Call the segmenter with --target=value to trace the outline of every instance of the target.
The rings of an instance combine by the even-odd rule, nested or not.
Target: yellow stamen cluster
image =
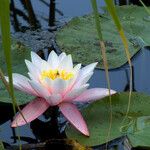
[[[72,72],[68,72],[64,70],[58,71],[60,70],[55,69],[53,70],[46,70],[41,73],[41,78],[42,80],[46,78],[51,78],[49,79],[55,80],[56,78],[60,78],[64,80],[68,80],[72,78],[74,77],[72,76],[74,76]]]

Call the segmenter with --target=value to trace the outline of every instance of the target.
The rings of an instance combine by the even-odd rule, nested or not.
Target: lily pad
[[[127,136],[133,147],[142,146],[150,146],[150,96],[141,93],[133,92],[131,101],[130,110],[127,118],[122,125],[122,122],[125,116],[128,102],[128,97],[129,93],[123,92],[119,93],[112,96],[112,108],[113,114],[112,112],[113,117],[112,122],[112,127],[110,135],[110,141],[122,136],[127,135]],[[90,137],[86,137],[82,135],[69,125],[70,126],[67,126],[66,132],[68,137],[76,140],[80,143],[87,146],[91,146],[98,145],[106,143],[107,136],[110,123],[110,117],[109,98],[107,97],[103,99],[90,104],[87,108],[82,109],[83,116],[85,119],[87,123],[90,133]]]
[[[24,61],[26,59],[30,59],[30,49],[26,47],[21,43],[13,40],[11,48],[12,50],[11,57],[12,55],[12,65],[13,73],[21,73],[19,74],[27,75],[27,68]],[[32,100],[34,97],[19,91],[15,90],[15,94],[18,104],[19,105],[24,104]],[[10,103],[12,102],[11,98],[10,98],[8,93],[6,89],[1,80],[0,81],[0,100],[1,102]],[[2,48],[2,44],[0,42],[0,66],[3,71],[6,76],[7,74],[7,72],[6,65]]]
[[[74,18],[63,27],[56,32],[56,41],[58,46],[61,50],[66,52],[72,54],[74,62],[81,62],[84,64],[89,64],[95,61],[99,62],[98,68],[103,68],[102,58],[100,51],[99,42],[95,26],[95,22],[94,18],[92,14],[84,16]],[[132,56],[141,48],[146,45],[150,45],[149,36],[150,30],[149,25],[150,27],[150,21],[147,20],[148,15],[146,11],[145,11],[143,7],[133,6],[117,6],[116,9],[122,24],[125,31],[125,34],[128,40],[129,50]],[[120,66],[127,62],[127,60],[124,51],[124,47],[121,40],[113,21],[111,17],[104,7],[104,14],[100,16],[102,29],[102,32],[106,47],[106,52],[109,65],[109,68],[115,68]]]

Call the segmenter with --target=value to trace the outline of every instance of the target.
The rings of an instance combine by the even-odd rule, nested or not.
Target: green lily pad
[[[30,49],[26,47],[21,43],[13,40],[11,48],[12,50],[11,57],[12,55],[12,65],[13,73],[19,73],[25,75],[27,75],[27,68],[24,61],[26,59],[30,60]],[[15,95],[19,106],[26,103],[32,100],[34,97],[32,96],[19,91],[15,90]],[[1,80],[0,81],[0,101],[3,102],[8,103],[12,103],[12,101],[6,89]],[[2,45],[0,42],[0,66],[6,76],[7,76],[7,72],[6,65],[4,57],[4,54],[2,49]]]
[[[74,18],[67,24],[61,29],[56,32],[56,41],[59,48],[67,53],[72,54],[74,62],[81,62],[84,64],[89,64],[95,61],[99,61],[98,67],[103,68],[102,58],[100,51],[99,42],[95,25],[95,21],[93,15],[90,14],[82,17],[78,17]],[[148,16],[147,12],[145,11],[143,7],[133,6],[117,6],[116,9],[122,24],[125,31],[125,34],[128,40],[129,50],[132,57],[141,48],[146,45],[150,45],[149,35],[150,31],[150,21],[147,20]],[[104,14],[100,16],[103,36],[105,42],[106,48],[106,52],[109,65],[109,68],[115,68],[120,66],[127,62],[127,60],[124,51],[124,47],[121,40],[113,21],[111,17],[104,7]]]
[[[150,96],[141,93],[133,92],[131,101],[130,110],[127,118],[123,124],[122,123],[123,120],[125,116],[128,102],[128,97],[129,93],[123,92],[124,93],[119,93],[112,96],[112,109],[113,113],[112,114],[113,116],[112,127],[109,140],[113,140],[126,134],[133,147],[142,146],[150,146]],[[84,145],[91,146],[98,145],[106,143],[107,136],[108,134],[108,130],[110,123],[110,115],[109,98],[107,97],[103,99],[102,100],[91,103],[88,107],[83,109],[82,112],[83,116],[85,119],[87,123],[90,133],[90,137],[86,137],[81,134],[71,126],[67,126],[66,132],[68,137],[76,140],[80,143]]]

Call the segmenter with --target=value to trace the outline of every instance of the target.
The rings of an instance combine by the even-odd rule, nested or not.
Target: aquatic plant
[[[94,15],[90,14],[88,15],[76,17],[70,20],[66,25],[59,29],[56,33],[56,40],[57,44],[62,51],[71,54],[73,58],[74,62],[80,62],[85,65],[90,63],[94,61],[98,61],[100,63],[96,67],[100,68],[104,68],[102,58],[97,54],[101,49],[98,42],[98,36],[96,31],[94,19],[95,19]],[[128,43],[129,47],[129,51],[132,58],[142,47],[150,45],[149,37],[150,27],[150,21],[148,21],[148,15],[143,7],[130,5],[128,6],[115,6],[116,11],[124,30]],[[106,49],[107,61],[108,61],[109,69],[116,68],[121,66],[128,62],[124,52],[124,46],[121,40],[116,27],[106,7],[103,7],[104,14],[101,13],[99,18],[100,20],[102,33]]]
[[[149,110],[150,104],[150,96],[146,94],[138,92],[132,92],[132,99],[129,112],[126,120],[125,120],[123,126],[122,123],[122,119],[123,121],[125,114],[126,116],[126,108],[128,104],[127,103],[129,92],[120,92],[122,93],[118,93],[111,96],[112,104],[112,126],[110,134],[109,141],[113,141],[115,144],[115,139],[120,139],[120,137],[124,138],[120,141],[122,142],[126,140],[125,139],[129,141],[129,144],[126,143],[124,146],[127,145],[132,145],[132,147],[137,147],[139,146],[148,147],[149,150],[150,142],[150,108]],[[108,102],[109,104],[109,97],[106,97],[102,99],[102,100],[94,102],[87,107],[83,109],[82,110],[82,114],[86,121],[88,125],[88,128],[90,132],[90,137],[88,138],[78,133],[69,125],[65,130],[68,138],[76,140],[81,144],[88,146],[92,146],[99,145],[106,143],[107,134],[110,123],[109,116],[110,118],[110,112]],[[111,144],[109,144],[107,148],[108,149]]]
[[[5,57],[7,71],[9,78],[10,82],[9,83],[9,93],[12,99],[13,105],[14,114],[16,112],[15,105],[16,107],[17,103],[15,99],[15,98],[12,80],[12,68],[11,51],[11,47],[10,30],[10,13],[9,4],[9,0],[1,0],[0,3],[0,27],[2,39],[2,44]],[[1,74],[0,76],[2,76],[2,73],[3,75],[1,68],[0,70]],[[8,89],[7,85],[6,88],[7,89]]]
[[[76,102],[85,102],[94,101],[102,98],[108,95],[108,89],[103,88],[99,88],[87,89],[90,84],[86,84],[93,74],[93,71],[97,63],[93,63],[88,65],[81,69],[81,64],[77,64],[74,68],[71,55],[67,55],[64,53],[60,53],[62,54],[58,56],[53,50],[49,55],[48,60],[46,61],[42,59],[35,53],[31,51],[31,58],[32,62],[25,60],[25,62],[29,71],[29,78],[26,77],[20,74],[14,73],[13,76],[13,83],[15,88],[22,91],[37,97],[32,101],[22,110],[22,114],[17,115],[12,123],[12,127],[20,126],[30,122],[38,117],[43,113],[51,106],[58,106],[63,115],[65,116],[72,125],[82,133],[87,136],[89,136],[89,132],[86,124],[80,113],[77,108],[73,103]],[[111,94],[113,94],[116,92],[114,90],[110,90]],[[8,82],[8,78],[6,77],[6,78]]]

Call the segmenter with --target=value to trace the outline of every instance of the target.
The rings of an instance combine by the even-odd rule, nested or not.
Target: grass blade
[[[150,15],[150,11],[147,7],[143,2],[142,0],[139,0],[140,2],[143,6],[148,14]]]
[[[10,29],[10,10],[9,5],[10,1],[8,0],[0,0],[0,22],[2,38],[2,44],[4,52],[6,62],[7,66],[7,70],[9,79],[10,93],[12,98],[13,106],[14,113],[16,113],[16,107],[15,109],[16,104],[17,104],[15,99],[14,92],[12,77],[12,70],[11,53],[11,46]]]
[[[109,96],[110,108],[110,125],[108,131],[107,139],[106,140],[106,144],[109,140],[111,130],[112,122],[112,108],[111,99],[110,88],[111,90],[110,86],[110,82],[108,69],[108,65],[106,53],[106,48],[104,43],[101,29],[101,25],[100,18],[99,14],[96,0],[91,0],[93,11],[94,14],[96,27],[99,39],[100,46],[102,57],[105,70],[105,72],[107,83],[108,88],[109,92]],[[107,148],[107,145],[106,146]]]
[[[12,68],[11,51],[11,45],[10,28],[10,1],[8,0],[0,0],[0,25],[1,33],[0,31],[2,38],[2,44],[4,52],[6,64],[7,66],[7,71],[9,79],[9,85],[6,81],[5,78],[1,69],[0,70],[0,76],[8,92],[12,99],[13,107],[14,114],[16,114],[16,106],[23,117],[25,121],[26,121],[19,107],[15,98],[13,85],[12,72]],[[19,144],[19,148],[20,150],[22,149],[21,144]],[[20,142],[20,137],[18,134],[18,138]]]
[[[122,42],[124,46],[126,55],[128,62],[130,70],[130,88],[129,97],[127,109],[125,117],[123,121],[123,123],[126,118],[129,112],[131,100],[132,88],[132,66],[130,58],[131,58],[129,51],[128,42],[126,37],[124,33],[124,31],[121,24],[118,16],[117,15],[114,4],[112,0],[105,0],[105,2],[107,6],[108,10],[111,15],[116,26],[121,38]]]
[[[93,12],[95,20],[96,27],[98,36],[100,41],[103,41],[102,33],[101,30],[100,17],[98,10],[97,4],[96,0],[91,0],[92,8],[93,8]]]

